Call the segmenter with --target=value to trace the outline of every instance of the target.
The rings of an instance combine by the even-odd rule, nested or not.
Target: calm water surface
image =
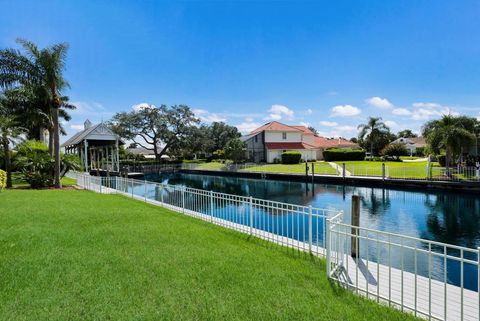
[[[445,243],[473,248],[480,246],[480,196],[475,194],[432,191],[407,191],[377,188],[348,186],[341,185],[277,181],[189,174],[171,173],[147,177],[147,180],[153,181],[246,196],[302,205],[311,205],[315,207],[341,210],[345,211],[345,220],[349,221],[351,209],[351,196],[355,194],[361,196],[361,226]],[[477,289],[477,270],[470,267],[465,266],[465,278],[466,288]],[[449,278],[453,284],[459,284],[460,265],[456,262],[448,262]],[[436,273],[439,279],[442,274],[440,267]],[[442,265],[441,261],[433,263]]]

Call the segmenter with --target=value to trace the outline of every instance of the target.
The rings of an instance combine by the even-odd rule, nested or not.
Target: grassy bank
[[[389,169],[389,177],[396,177],[400,178],[404,177],[409,178],[426,178],[426,170],[427,162],[426,161],[422,162],[385,162],[385,164]],[[382,162],[372,161],[345,161],[345,162],[335,162],[340,166],[344,163],[346,164],[346,170],[350,172],[353,175],[382,176]]]
[[[116,195],[100,195],[85,191],[69,190],[8,190],[0,194],[0,314],[5,320],[405,320],[412,317],[356,296],[333,285],[326,278],[324,261],[262,241],[198,220]]]
[[[305,174],[305,162],[300,164],[290,164],[292,165],[284,164],[265,164],[247,168],[241,171],[254,172],[267,172],[276,173],[299,174]],[[336,173],[335,169],[326,162],[315,162],[315,174],[324,174],[335,175]],[[310,167],[312,163],[309,163]]]

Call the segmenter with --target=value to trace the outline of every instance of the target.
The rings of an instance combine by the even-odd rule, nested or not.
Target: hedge
[[[6,186],[7,178],[6,172],[2,170],[0,170],[0,192],[4,190]]]
[[[365,156],[365,152],[364,150],[342,149],[328,149],[323,151],[323,156],[325,161],[347,161],[360,160],[364,160]]]
[[[296,151],[289,151],[282,153],[282,164],[297,164],[300,162],[301,158],[301,153]]]

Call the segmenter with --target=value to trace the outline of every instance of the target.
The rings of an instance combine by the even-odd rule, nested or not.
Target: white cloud
[[[270,112],[269,116],[264,118],[264,120],[281,120],[285,115],[289,120],[293,119],[294,112],[290,109],[283,105],[276,104],[272,105],[269,111]]]
[[[394,107],[394,106],[388,99],[379,97],[372,97],[365,100],[366,103],[371,106],[382,109],[390,109]]]
[[[320,121],[320,125],[328,127],[331,127],[338,126],[338,123],[336,122],[324,121]]]
[[[156,105],[152,105],[147,103],[138,103],[140,104],[136,104],[132,106],[132,108],[134,111],[138,111],[145,108],[150,108],[150,107],[154,108],[155,106]]]
[[[84,129],[84,124],[71,124],[70,127],[71,128],[75,130],[79,131]]]
[[[339,126],[335,127],[335,130],[342,132],[350,132],[355,131],[358,129],[354,126],[345,125],[343,126]]]
[[[192,111],[195,115],[197,117],[202,121],[207,123],[216,122],[226,122],[227,118],[215,113],[211,113],[208,111],[204,109],[193,109]]]
[[[412,114],[413,113],[409,110],[405,108],[396,108],[392,110],[392,114],[399,116],[408,116]]]
[[[390,120],[387,120],[384,122],[389,128],[394,130],[399,128],[400,127],[399,124],[394,121]]]
[[[437,103],[429,102],[417,102],[412,104],[412,106],[416,108],[439,108],[443,107],[443,106]]]
[[[343,117],[349,117],[359,115],[362,111],[357,107],[350,105],[339,105],[331,108],[331,117],[336,117],[334,116]]]
[[[308,108],[305,112],[306,115],[311,115],[313,112],[313,110],[309,108],[309,110]]]
[[[301,121],[300,124],[301,125],[306,127],[310,127],[312,125],[310,123]]]
[[[413,111],[412,115],[412,119],[417,120],[427,120],[433,118],[440,117],[444,115],[460,116],[458,112],[454,111],[447,107],[440,107],[438,108],[420,108]]]
[[[236,125],[235,125],[242,134],[247,134],[254,130],[255,129],[263,125],[257,122],[250,121],[246,121],[240,124]]]

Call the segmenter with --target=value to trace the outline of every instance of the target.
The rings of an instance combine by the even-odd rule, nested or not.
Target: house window
[[[288,133],[284,132],[282,134],[282,139],[285,140],[287,139],[287,134]]]

